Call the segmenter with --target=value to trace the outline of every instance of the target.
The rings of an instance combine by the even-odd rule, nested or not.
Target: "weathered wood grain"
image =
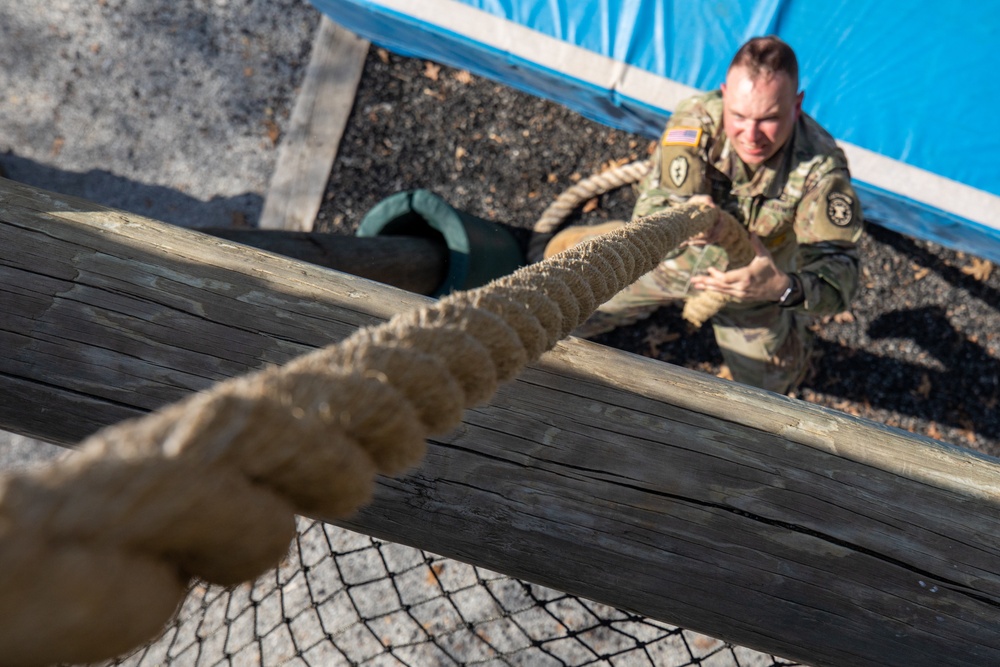
[[[817,665],[1000,665],[1000,471],[996,460],[822,408],[571,338],[500,390],[488,406],[470,410],[458,430],[432,441],[423,465],[399,479],[381,479],[374,503],[342,525],[493,569],[786,657]],[[67,444],[101,425],[155,408],[215,381],[342,338],[354,329],[427,302],[423,297],[198,234],[0,181],[0,427]]]

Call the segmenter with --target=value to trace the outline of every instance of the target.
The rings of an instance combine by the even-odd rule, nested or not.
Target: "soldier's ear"
[[[801,114],[802,103],[804,99],[805,91],[801,91],[796,95],[795,112],[795,118],[797,121]]]

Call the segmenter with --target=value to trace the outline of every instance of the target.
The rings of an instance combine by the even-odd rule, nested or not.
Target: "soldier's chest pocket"
[[[782,234],[791,230],[794,225],[796,210],[795,204],[777,199],[768,199],[763,202],[758,209],[749,230],[761,237],[766,237],[776,234]]]

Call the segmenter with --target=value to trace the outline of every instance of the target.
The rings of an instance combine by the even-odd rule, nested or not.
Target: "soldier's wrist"
[[[788,273],[789,285],[779,297],[777,303],[781,308],[790,308],[800,305],[805,300],[805,296],[802,281],[799,275],[795,273]]]

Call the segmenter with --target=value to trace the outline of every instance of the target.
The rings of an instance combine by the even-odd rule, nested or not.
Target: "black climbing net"
[[[721,667],[773,667],[797,664],[606,606],[402,545],[386,542],[320,522],[299,518],[298,535],[285,562],[256,581],[231,588],[194,583],[176,617],[156,641],[108,664],[141,666],[166,665],[303,665],[322,667],[345,665],[424,667],[442,665],[606,666]]]

